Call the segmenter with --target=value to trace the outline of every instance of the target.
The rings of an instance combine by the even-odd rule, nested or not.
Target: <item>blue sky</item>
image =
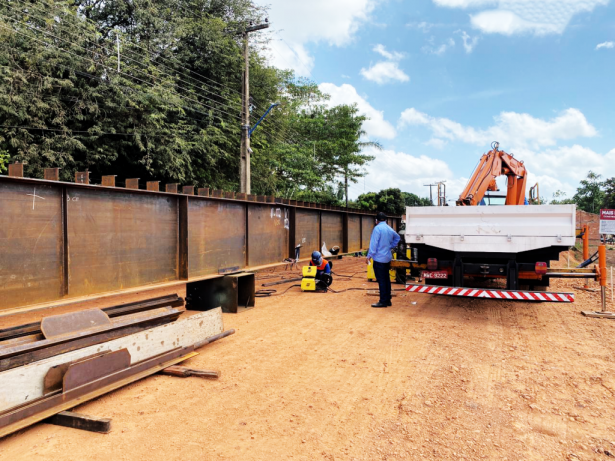
[[[365,180],[351,186],[350,197],[392,186],[427,197],[429,191],[423,184],[446,179],[449,199],[455,200],[481,156],[497,140],[503,149],[526,162],[530,183],[539,182],[542,196],[549,199],[557,189],[572,195],[580,181],[590,169],[607,177],[615,176],[615,92],[615,0],[314,0],[310,2],[268,0],[271,24],[271,62],[279,67],[294,69],[298,75],[309,76],[331,95],[331,104],[354,103],[371,119],[365,126],[370,140],[380,141],[384,149],[376,153]]]

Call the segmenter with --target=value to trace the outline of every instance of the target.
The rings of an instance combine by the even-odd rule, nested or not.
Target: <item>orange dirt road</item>
[[[303,293],[292,287],[285,296],[257,299],[257,307],[240,315],[224,314],[225,328],[236,328],[236,334],[204,348],[185,365],[221,370],[220,380],[153,376],[74,409],[81,413],[113,419],[111,434],[99,435],[42,423],[0,440],[0,460],[384,460],[447,459],[532,460],[615,460],[615,321],[584,318],[579,311],[599,308],[596,294],[577,291],[577,304],[538,304],[455,299],[418,294],[397,293],[391,309],[371,309],[370,304],[378,299],[359,290],[336,294]],[[365,270],[364,260],[349,258],[336,262],[334,272],[349,274]],[[338,276],[333,287],[338,290],[349,287],[376,288],[359,274],[349,282]],[[576,283],[560,281],[551,290],[565,290]],[[263,273],[260,282],[276,280]],[[288,285],[270,287],[282,292]]]

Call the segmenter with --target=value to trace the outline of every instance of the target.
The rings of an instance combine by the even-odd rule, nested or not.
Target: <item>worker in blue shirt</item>
[[[324,260],[320,252],[315,251],[312,253],[312,257],[309,263],[310,266],[316,266],[317,272],[316,278],[319,279],[321,274],[331,274],[331,267],[330,263],[326,260]]]
[[[380,299],[378,303],[372,304],[373,308],[385,308],[392,305],[391,300],[391,283],[389,274],[392,257],[391,250],[395,248],[399,242],[400,236],[386,223],[387,217],[383,212],[379,212],[376,217],[377,223],[372,232],[369,249],[367,256],[367,264],[373,259],[373,267],[375,276],[379,286]]]

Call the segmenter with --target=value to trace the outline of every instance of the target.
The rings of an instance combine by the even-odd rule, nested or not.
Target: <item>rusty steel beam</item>
[[[159,191],[159,187],[160,181],[149,181],[147,182],[146,183],[146,190],[158,192]]]
[[[183,186],[182,189],[182,194],[187,195],[195,195],[195,190],[194,186]]]
[[[209,188],[199,188],[198,191],[198,195],[204,197],[208,197],[209,195]]]
[[[49,304],[63,299],[97,295],[157,284],[196,280],[212,276],[230,268],[250,269],[282,263],[285,258],[294,257],[294,245],[303,244],[302,255],[321,247],[323,239],[329,247],[336,246],[352,251],[367,248],[373,225],[374,215],[356,211],[344,219],[345,212],[311,203],[264,196],[238,196],[234,199],[222,197],[222,191],[212,191],[212,196],[171,195],[161,191],[105,187],[5,176],[0,178],[0,199],[3,211],[0,215],[0,229],[9,237],[0,249],[0,311],[16,308],[30,309],[41,303]],[[174,191],[175,185],[167,184],[166,191]],[[397,227],[400,218],[394,218],[392,224]]]

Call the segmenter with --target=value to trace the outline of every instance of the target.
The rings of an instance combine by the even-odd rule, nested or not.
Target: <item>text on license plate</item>
[[[422,274],[422,278],[425,279],[447,279],[449,274],[445,271],[423,271]]]

